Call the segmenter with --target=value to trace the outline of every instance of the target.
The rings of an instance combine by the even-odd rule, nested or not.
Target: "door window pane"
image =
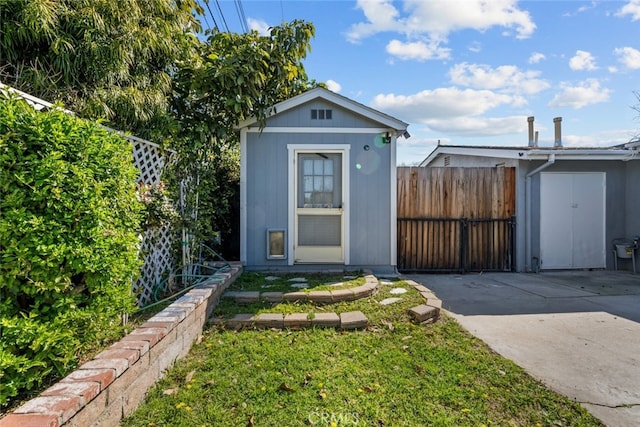
[[[299,179],[298,207],[311,208],[332,208],[341,207],[342,203],[341,184],[341,179],[340,175],[341,167],[341,154],[333,153],[307,153],[299,155],[300,162]]]

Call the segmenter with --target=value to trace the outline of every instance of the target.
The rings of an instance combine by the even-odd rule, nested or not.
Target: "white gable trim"
[[[315,99],[322,99],[335,104],[350,111],[368,118],[379,123],[397,130],[406,131],[408,124],[376,110],[359,103],[322,87],[317,87],[301,94],[288,99],[279,103],[274,106],[272,115],[276,115]],[[256,117],[252,117],[240,122],[237,127],[240,128],[248,127],[257,123]]]
[[[393,135],[396,130],[391,128],[369,128],[325,127],[266,127],[261,130],[257,127],[242,128],[250,133],[311,133],[320,134],[324,133],[337,134],[375,134],[389,132]]]

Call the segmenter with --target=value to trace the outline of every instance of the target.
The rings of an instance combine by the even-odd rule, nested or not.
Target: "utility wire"
[[[209,14],[211,17],[214,23],[214,28],[212,29],[218,30],[219,28],[219,27],[216,20],[214,15],[209,5],[209,0],[204,0],[204,5],[205,3],[206,8],[209,12]],[[206,12],[205,15],[206,17]]]
[[[223,13],[222,9],[220,5],[219,0],[215,0],[215,2],[221,18],[223,22],[226,29],[226,32],[230,33],[230,30]]]
[[[247,21],[243,6],[241,0],[235,0],[236,11],[237,11],[241,25],[242,31],[246,33],[248,32]]]

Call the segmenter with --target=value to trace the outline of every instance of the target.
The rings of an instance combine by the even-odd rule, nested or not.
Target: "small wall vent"
[[[450,166],[450,156],[444,156],[444,166],[446,167]]]
[[[311,109],[311,119],[314,120],[331,120],[332,118],[332,110],[330,109]]]

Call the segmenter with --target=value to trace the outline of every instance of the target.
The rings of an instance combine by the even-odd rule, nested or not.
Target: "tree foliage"
[[[180,138],[176,138],[173,145],[178,151],[179,157],[174,170],[177,177],[191,176],[195,178],[187,194],[187,211],[192,212],[197,208],[199,221],[190,223],[190,227],[195,235],[205,240],[216,231],[228,232],[232,225],[229,214],[239,189],[239,165],[238,136],[235,126],[241,121],[253,115],[263,125],[274,105],[314,86],[315,82],[308,78],[302,62],[310,50],[310,42],[316,31],[312,23],[296,20],[271,28],[269,35],[261,35],[255,31],[245,34],[214,32],[200,45],[198,59],[177,69],[174,85],[174,111],[180,127]]]
[[[9,398],[40,383],[49,373],[63,374],[74,364],[78,351],[118,336],[121,332],[120,317],[134,308],[134,299],[131,289],[132,280],[140,266],[138,257],[140,209],[135,190],[137,171],[132,163],[132,148],[129,142],[91,122],[84,121],[59,110],[40,113],[24,101],[0,96],[0,406]]]
[[[49,101],[62,101],[66,107],[87,118],[102,118],[118,129],[134,132],[137,136],[148,137],[159,136],[150,131],[171,125],[169,110],[172,86],[172,75],[180,64],[189,60],[199,42],[194,33],[201,27],[193,14],[200,10],[197,2],[192,0],[13,0],[0,3],[0,80],[16,88]]]

